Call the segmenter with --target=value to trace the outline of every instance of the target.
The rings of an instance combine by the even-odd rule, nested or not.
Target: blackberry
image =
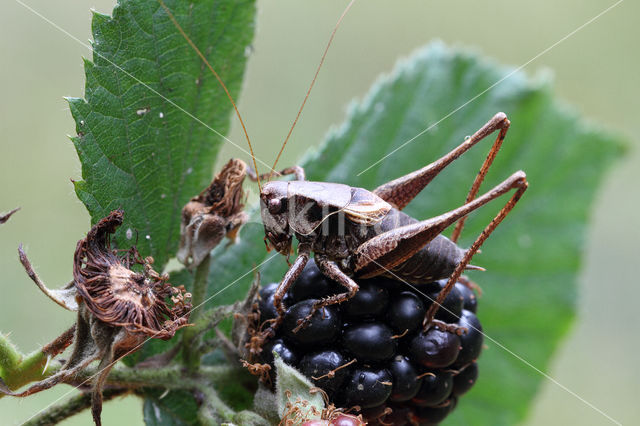
[[[461,283],[456,283],[455,286],[458,290],[462,296],[463,300],[463,308],[476,314],[477,308],[478,301],[477,297],[475,293],[472,289]]]
[[[478,357],[482,349],[483,341],[482,326],[474,313],[470,311],[464,310],[457,325],[467,328],[467,332],[460,336],[461,348],[454,364],[455,367],[462,367],[474,360]]]
[[[358,291],[354,297],[344,303],[343,310],[346,317],[352,319],[361,319],[365,318],[376,317],[383,313],[387,309],[389,297],[388,290],[373,281],[369,280],[361,283]]]
[[[395,297],[392,302],[387,315],[389,323],[397,333],[402,333],[406,332],[411,333],[420,327],[424,319],[426,311],[424,304],[420,298],[414,293],[410,291],[403,291]]]
[[[361,361],[384,361],[392,358],[395,354],[397,345],[391,329],[387,326],[381,323],[374,322],[350,325],[344,330],[343,339],[344,347],[348,351],[357,359]]]
[[[462,294],[459,289],[459,286],[454,286],[443,302],[436,314],[436,319],[438,319],[450,323],[454,323],[458,321],[462,312],[464,304],[464,299]],[[426,302],[427,307],[434,303],[440,292],[446,284],[448,280],[444,279],[436,282],[439,285],[437,290],[428,294],[427,293]]]
[[[328,306],[315,311],[306,325],[304,323],[313,310],[314,305],[319,301],[315,299],[309,299],[295,304],[287,310],[281,327],[287,339],[297,345],[306,347],[319,346],[330,343],[338,336],[340,329],[340,319],[336,306]],[[298,329],[301,324],[302,328]]]
[[[453,411],[457,403],[457,398],[450,398],[441,404],[433,407],[417,407],[415,411],[414,410],[416,420],[420,424],[437,424],[446,418],[449,413]]]
[[[298,364],[299,358],[295,352],[281,339],[276,339],[269,342],[264,345],[262,350],[261,357],[262,362],[265,363],[272,364],[274,360],[274,352],[278,354],[284,363],[294,366]]]
[[[478,375],[478,367],[476,362],[473,362],[468,365],[454,377],[453,384],[453,388],[452,395],[457,397],[462,395],[468,391],[475,383],[477,379]]]
[[[362,367],[354,369],[345,382],[338,400],[344,403],[346,407],[358,405],[362,408],[370,408],[382,405],[391,394],[393,385],[391,373],[386,369],[379,369]]]
[[[322,274],[316,265],[314,259],[310,259],[300,275],[292,287],[288,290],[288,295],[294,303],[313,298],[319,298],[337,293],[339,285],[326,277]]]
[[[320,273],[311,259],[285,297],[286,313],[274,336],[265,342],[259,362],[273,365],[273,352],[307,376],[312,383],[325,391],[333,405],[345,409],[360,405],[362,416],[372,425],[434,424],[443,420],[455,407],[458,397],[469,391],[477,379],[478,371],[477,359],[483,342],[480,323],[476,315],[477,300],[472,290],[458,282],[435,317],[448,324],[467,328],[467,333],[459,335],[433,327],[425,331],[423,325],[426,312],[445,284],[446,279],[412,286],[382,277],[357,281],[360,289],[353,298],[342,304],[323,307],[308,317],[317,301],[346,290]],[[272,299],[278,284],[269,284],[261,290],[259,307],[262,321],[277,317]],[[347,415],[344,421],[353,421]]]
[[[426,407],[435,406],[446,400],[450,395],[452,391],[454,382],[452,374],[446,371],[441,371],[434,370],[425,372],[422,376],[422,382],[419,390],[412,400],[415,405],[421,407]]]
[[[393,386],[391,395],[389,400],[397,402],[409,400],[414,397],[421,387],[422,379],[418,374],[416,370],[408,358],[402,355],[398,355],[390,362],[389,369],[393,377]]]
[[[303,374],[309,378],[312,383],[326,391],[331,396],[342,384],[349,372],[347,359],[339,352],[334,350],[315,352],[303,357],[299,365],[299,369]]]
[[[267,320],[276,318],[277,314],[277,311],[274,305],[273,298],[274,295],[279,283],[272,283],[260,289],[259,296],[259,301],[260,319],[262,323]]]
[[[294,352],[290,346],[285,343],[282,339],[274,339],[263,346],[260,358],[261,363],[268,364],[273,366],[274,360],[274,352],[278,354],[284,363],[295,367],[299,361],[298,355]],[[268,374],[273,384],[276,378],[276,373],[273,367],[268,373]]]
[[[410,355],[414,361],[428,368],[442,368],[451,365],[456,359],[460,350],[460,338],[456,335],[436,328],[432,328],[426,332],[421,332],[414,337],[411,342],[409,347]]]

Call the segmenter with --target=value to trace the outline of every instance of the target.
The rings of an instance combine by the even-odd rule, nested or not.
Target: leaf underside
[[[479,362],[481,372],[478,385],[459,402],[449,424],[510,425],[523,419],[543,377],[509,352],[516,354],[544,372],[555,349],[575,316],[577,276],[584,248],[589,210],[603,174],[621,152],[621,142],[584,121],[569,108],[553,100],[549,83],[543,79],[532,79],[517,71],[494,88],[445,119],[441,119],[513,71],[466,51],[450,49],[436,42],[399,64],[391,75],[381,78],[362,102],[353,103],[346,121],[340,128],[332,130],[319,150],[308,155],[303,163],[309,180],[338,182],[369,189],[419,168],[438,158],[460,143],[499,111],[505,111],[512,122],[507,138],[482,188],[483,192],[521,168],[527,172],[530,188],[512,213],[488,240],[472,263],[487,268],[486,272],[468,274],[485,290],[479,306],[479,317],[487,334],[485,350]],[[216,250],[210,276],[209,305],[226,304],[243,297],[252,279],[251,268],[267,261],[260,269],[263,284],[280,280],[287,268],[284,257],[265,252],[262,242],[264,231],[254,210],[253,220],[242,229],[239,243],[230,248]],[[475,147],[438,176],[404,211],[420,220],[435,216],[461,204],[493,140],[493,136]],[[461,246],[468,246],[504,203],[505,199],[496,201],[472,214],[462,235]],[[429,130],[358,177],[358,173],[393,151],[437,121]]]
[[[125,211],[125,222],[116,235],[115,243],[123,249],[135,243],[143,256],[154,256],[159,271],[174,254],[178,243],[182,206],[209,183],[216,154],[223,140],[207,126],[225,135],[229,129],[231,105],[219,84],[171,22],[157,0],[120,0],[113,11],[113,17],[95,13],[92,20],[93,60],[85,60],[85,99],[69,98],[70,108],[76,123],[77,136],[72,139],[82,163],[82,181],[75,182],[76,193],[89,210],[93,223],[119,207]],[[246,59],[245,53],[253,38],[254,1],[210,0],[191,2],[167,0],[167,4],[181,25],[222,77],[233,96],[237,97],[242,81]]]

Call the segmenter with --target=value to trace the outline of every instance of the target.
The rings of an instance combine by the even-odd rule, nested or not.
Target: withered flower
[[[119,359],[137,350],[150,338],[171,339],[177,330],[188,325],[188,317],[191,307],[189,301],[190,295],[181,287],[173,287],[167,281],[167,275],[161,276],[152,269],[153,258],[142,259],[135,248],[121,253],[111,248],[109,238],[123,222],[123,212],[117,209],[98,222],[78,244],[74,255],[73,282],[59,290],[48,290],[34,272],[24,252],[19,248],[20,259],[30,277],[46,295],[64,308],[78,312],[71,356],[57,373],[33,385],[23,392],[15,393],[0,385],[0,391],[11,395],[23,397],[50,388],[59,383],[66,382],[73,383],[75,376],[94,361],[100,360],[97,373],[85,382],[92,384],[92,412],[95,423],[99,426],[102,406],[102,388],[110,370]],[[171,298],[171,305],[166,301]]]
[[[231,159],[215,177],[209,186],[185,205],[182,211],[181,238],[177,259],[188,267],[197,267],[210,252],[214,248],[220,243],[225,236],[235,241],[239,227],[248,220],[248,215],[243,211],[244,205],[244,193],[242,186],[248,166],[242,161],[237,159]]]
[[[152,269],[153,258],[142,259],[134,247],[123,257],[119,257],[115,251],[110,249],[108,238],[122,223],[122,211],[114,211],[90,230],[86,238],[79,241],[75,252],[73,274],[75,287],[87,307],[95,317],[104,322],[114,326],[124,327],[129,332],[166,340],[172,338],[176,330],[187,324],[190,305],[184,301],[184,287],[174,287],[169,284],[167,275],[161,276]],[[132,270],[133,265],[143,265],[143,271],[139,272]],[[173,307],[170,308],[165,300],[172,297]]]

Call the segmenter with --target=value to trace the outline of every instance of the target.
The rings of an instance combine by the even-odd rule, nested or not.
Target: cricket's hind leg
[[[424,323],[425,329],[434,323],[435,315],[441,305],[475,254],[486,240],[502,221],[511,211],[519,200],[528,187],[528,183],[523,176],[522,179],[516,180],[514,187],[518,189],[489,224],[484,229],[471,246],[466,252],[465,255],[449,278],[446,284],[439,294],[437,298],[427,311]]]
[[[364,279],[387,273],[393,274],[393,270],[405,264],[414,256],[422,250],[424,246],[435,239],[448,227],[463,217],[487,203],[516,188],[517,199],[527,186],[525,173],[520,171],[515,173],[494,188],[474,200],[446,213],[426,220],[395,228],[375,236],[359,246],[355,253],[355,273]],[[472,246],[460,259],[456,259],[453,274],[463,265],[461,270],[467,268],[470,258],[469,253],[474,253],[478,250]],[[420,271],[420,275],[425,275],[427,271]],[[511,210],[512,206],[507,209],[506,213]],[[484,231],[490,233],[493,229]]]
[[[506,136],[506,134],[510,126],[510,121],[505,117],[501,124],[500,131],[495,141],[474,180],[464,203],[469,203],[476,197],[480,187],[485,178],[488,171],[496,157],[498,152],[499,151]],[[467,217],[463,217],[460,221],[457,222],[452,234],[451,239],[453,242],[457,242],[464,226]]]
[[[446,167],[480,141],[499,129],[500,132],[474,182],[466,202],[470,201],[477,195],[478,189],[502,144],[510,124],[505,114],[501,112],[496,115],[464,142],[444,156],[419,170],[410,173],[380,186],[372,192],[401,210],[419,193]]]

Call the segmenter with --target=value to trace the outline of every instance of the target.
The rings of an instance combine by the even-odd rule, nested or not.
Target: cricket
[[[435,314],[465,269],[483,269],[470,264],[472,258],[491,234],[513,208],[528,187],[524,171],[517,171],[495,187],[478,197],[480,187],[502,145],[511,123],[503,112],[497,113],[481,128],[449,153],[418,170],[409,173],[370,191],[338,183],[306,181],[304,170],[299,166],[289,167],[279,172],[275,171],[279,159],[285,148],[312,90],[340,23],[355,1],[350,2],[336,23],[306,95],[270,171],[260,176],[250,139],[239,111],[224,83],[212,66],[180,26],[162,0],[158,0],[176,27],[223,87],[241,124],[251,153],[254,169],[243,167],[250,179],[257,182],[260,193],[260,211],[265,230],[265,242],[268,250],[272,248],[289,258],[294,236],[298,242],[298,253],[275,293],[273,301],[278,315],[268,332],[272,335],[283,319],[286,308],[283,303],[284,296],[299,276],[313,253],[317,266],[324,275],[342,285],[346,291],[318,301],[305,319],[301,321],[297,329],[303,328],[317,310],[330,305],[343,303],[353,297],[359,288],[354,279],[384,276],[410,284],[447,278],[447,283],[427,313],[424,322],[425,330],[434,323]],[[470,189],[464,204],[458,208],[433,218],[419,220],[407,215],[401,211],[445,168],[479,142],[495,132],[498,134]],[[512,190],[516,191],[468,249],[461,248],[456,243],[463,229],[466,215]],[[294,175],[295,181],[268,181],[275,175]],[[441,232],[457,222],[451,238],[444,236]],[[263,186],[260,180],[268,180]]]

